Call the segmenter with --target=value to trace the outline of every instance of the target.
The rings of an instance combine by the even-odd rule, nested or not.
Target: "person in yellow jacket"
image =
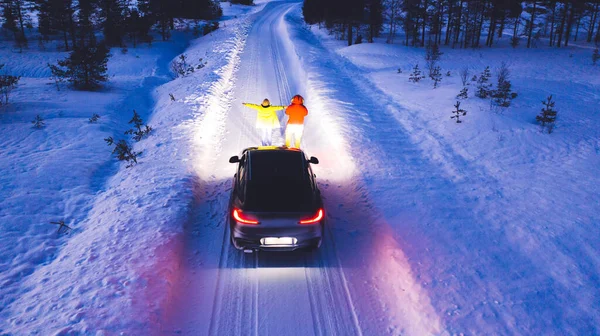
[[[281,106],[271,105],[269,99],[264,99],[261,105],[248,103],[243,103],[244,106],[257,110],[256,126],[261,136],[262,146],[272,146],[272,132],[274,128],[280,128],[279,120],[276,111],[285,109],[287,106]]]

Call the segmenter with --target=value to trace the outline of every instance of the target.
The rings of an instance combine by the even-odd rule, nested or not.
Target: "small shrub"
[[[449,77],[451,76],[451,71],[447,71],[446,76]]]
[[[461,119],[460,121],[460,115],[465,116],[467,112],[466,110],[460,108],[460,101],[457,101],[455,105],[454,104],[455,110],[452,111],[453,115],[454,114],[451,118],[456,120],[456,123],[462,123]]]
[[[51,78],[55,83],[58,92],[59,90],[60,92],[60,85],[67,80],[68,75],[67,74],[66,70],[63,69],[56,65],[53,65],[49,63],[47,63],[48,67],[50,68],[51,74]]]
[[[442,80],[442,76],[440,67],[438,66],[436,66],[433,70],[431,76],[431,78],[434,82],[434,90],[438,86],[440,81]]]
[[[463,87],[463,88],[460,92],[456,97],[456,98],[461,99],[467,99],[468,97],[468,89],[467,87]]]
[[[95,113],[89,118],[89,123],[96,123],[99,119],[100,117],[101,116]]]
[[[138,142],[144,137],[148,135],[153,129],[149,126],[143,124],[143,121],[137,112],[134,110],[133,112],[134,114],[132,118],[128,123],[133,124],[134,128],[130,129],[125,132],[126,135],[133,135],[133,139]]]
[[[169,93],[170,100],[172,101],[176,101],[176,100],[173,94],[171,93]]]
[[[491,87],[492,85],[488,82],[491,77],[491,72],[488,65],[486,67],[479,77],[477,81],[478,86],[475,95],[480,98],[487,98],[491,93]]]
[[[17,85],[20,79],[20,76],[4,75],[0,75],[0,106],[8,104],[10,95],[12,91]],[[0,69],[4,68],[4,64],[0,64]]]
[[[202,58],[199,59],[199,63],[196,67],[196,71],[197,70],[201,69],[205,67],[207,63],[207,62],[202,60],[204,59]]]
[[[401,74],[402,73],[402,69],[400,68],[398,68],[397,71],[398,74]]]
[[[39,129],[43,128],[45,125],[44,119],[38,114],[35,118],[31,123],[32,123],[34,128]]]
[[[219,27],[219,22],[217,21],[206,24],[205,24],[202,29],[202,32],[204,36],[218,29]]]
[[[510,106],[511,100],[516,97],[516,93],[511,92],[511,87],[512,85],[509,80],[510,75],[510,71],[506,63],[503,61],[500,67],[497,72],[497,89],[490,92],[491,96],[494,98],[493,100],[497,105],[502,107],[506,107]]]
[[[426,53],[425,58],[426,62],[426,66],[428,70],[428,75],[431,77],[434,70],[437,64],[437,62],[440,58],[443,53],[441,52],[438,44],[436,43],[429,43],[426,48]]]
[[[555,102],[552,95],[549,95],[545,101],[542,101],[543,107],[540,113],[537,117],[536,115],[536,120],[540,123],[542,130],[546,129],[549,135],[554,129],[557,116],[557,110],[553,107],[555,106]]]
[[[199,63],[195,66],[190,64],[186,55],[182,54],[175,60],[171,64],[171,70],[175,75],[175,77],[184,77],[193,73],[197,70],[204,68],[208,62],[202,60],[204,59],[202,58],[199,59]]]
[[[120,140],[115,144],[113,137],[109,137],[104,139],[109,146],[115,145],[114,150],[113,148],[112,154],[116,154],[118,160],[125,161],[129,164],[125,168],[129,168],[138,163],[136,158],[142,153],[133,151],[132,147],[124,140]]]
[[[409,81],[416,83],[420,81],[420,80],[424,78],[424,76],[422,76],[421,71],[419,68],[418,64],[417,63],[413,69],[413,72],[411,73],[409,77]]]

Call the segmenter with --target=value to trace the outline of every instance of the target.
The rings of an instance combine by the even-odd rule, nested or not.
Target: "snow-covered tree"
[[[468,97],[468,89],[467,87],[463,87],[463,88],[457,96],[456,98],[461,99],[467,99]]]

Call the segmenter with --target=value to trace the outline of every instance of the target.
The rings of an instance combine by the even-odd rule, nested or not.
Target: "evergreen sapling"
[[[541,101],[544,106],[541,110],[540,115],[536,116],[536,120],[540,123],[542,130],[547,129],[548,134],[552,133],[556,121],[557,115],[557,110],[554,109],[555,103],[551,94],[545,101]]]
[[[101,116],[95,113],[89,118],[89,123],[96,123],[99,119],[100,117]]]
[[[20,79],[20,76],[4,75],[0,75],[0,106],[8,104],[10,95],[12,91],[17,85]],[[0,64],[0,70],[3,66],[3,64]]]
[[[409,77],[409,81],[416,83],[420,81],[425,76],[422,76],[421,71],[419,68],[418,64],[417,63],[413,69],[413,72],[411,73]]]
[[[509,80],[510,72],[507,65],[503,62],[498,70],[497,75],[497,89],[491,92],[490,93],[494,99],[494,103],[499,106],[504,107],[508,107],[510,104],[512,99],[516,98],[517,94],[511,91],[511,84]]]
[[[132,118],[128,123],[133,124],[134,128],[126,131],[125,134],[133,135],[133,139],[138,142],[144,137],[148,135],[153,129],[149,126],[143,124],[143,121],[134,109],[134,114]]]
[[[115,144],[113,137],[109,137],[104,139],[109,146],[115,145],[114,150],[113,148],[112,154],[116,154],[118,160],[125,161],[129,164],[125,168],[129,168],[138,163],[137,158],[142,152],[135,152],[131,146],[124,140],[120,140]]]
[[[491,91],[491,84],[489,83],[488,82],[491,77],[491,72],[488,65],[486,67],[482,73],[477,81],[477,90],[475,95],[480,98],[486,98],[490,95]]]
[[[44,119],[38,114],[32,122],[34,128],[39,129],[43,128],[45,125]]]
[[[468,89],[467,87],[463,87],[463,88],[457,96],[456,98],[461,99],[467,99],[468,97]]]
[[[453,115],[454,114],[451,118],[452,119],[456,119],[456,123],[462,123],[461,119],[460,121],[460,115],[465,116],[467,112],[466,110],[460,108],[460,101],[457,101],[455,105],[454,104],[455,110],[452,111]]]
[[[434,90],[438,86],[440,81],[442,80],[442,76],[440,67],[438,66],[436,66],[431,74],[431,78],[434,82]]]

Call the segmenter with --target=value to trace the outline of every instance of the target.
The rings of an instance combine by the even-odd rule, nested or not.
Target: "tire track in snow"
[[[355,311],[345,276],[335,249],[334,236],[329,226],[327,226],[324,241],[320,250],[305,255],[304,266],[304,271],[313,322],[314,331],[316,335],[362,335],[361,329]],[[284,17],[292,7],[289,7],[278,20],[273,21],[271,25],[271,38],[272,56],[275,64],[274,68],[277,78],[278,90],[281,101],[289,101],[293,94],[300,93],[299,87],[303,87],[298,78],[293,78],[298,83],[293,83],[288,76],[284,62],[284,57],[291,55],[282,52],[283,47],[281,39],[285,37],[281,30],[284,24]],[[294,60],[287,60],[288,69],[293,73],[290,64]],[[324,260],[329,260],[326,267]],[[350,311],[350,319],[346,313]]]

